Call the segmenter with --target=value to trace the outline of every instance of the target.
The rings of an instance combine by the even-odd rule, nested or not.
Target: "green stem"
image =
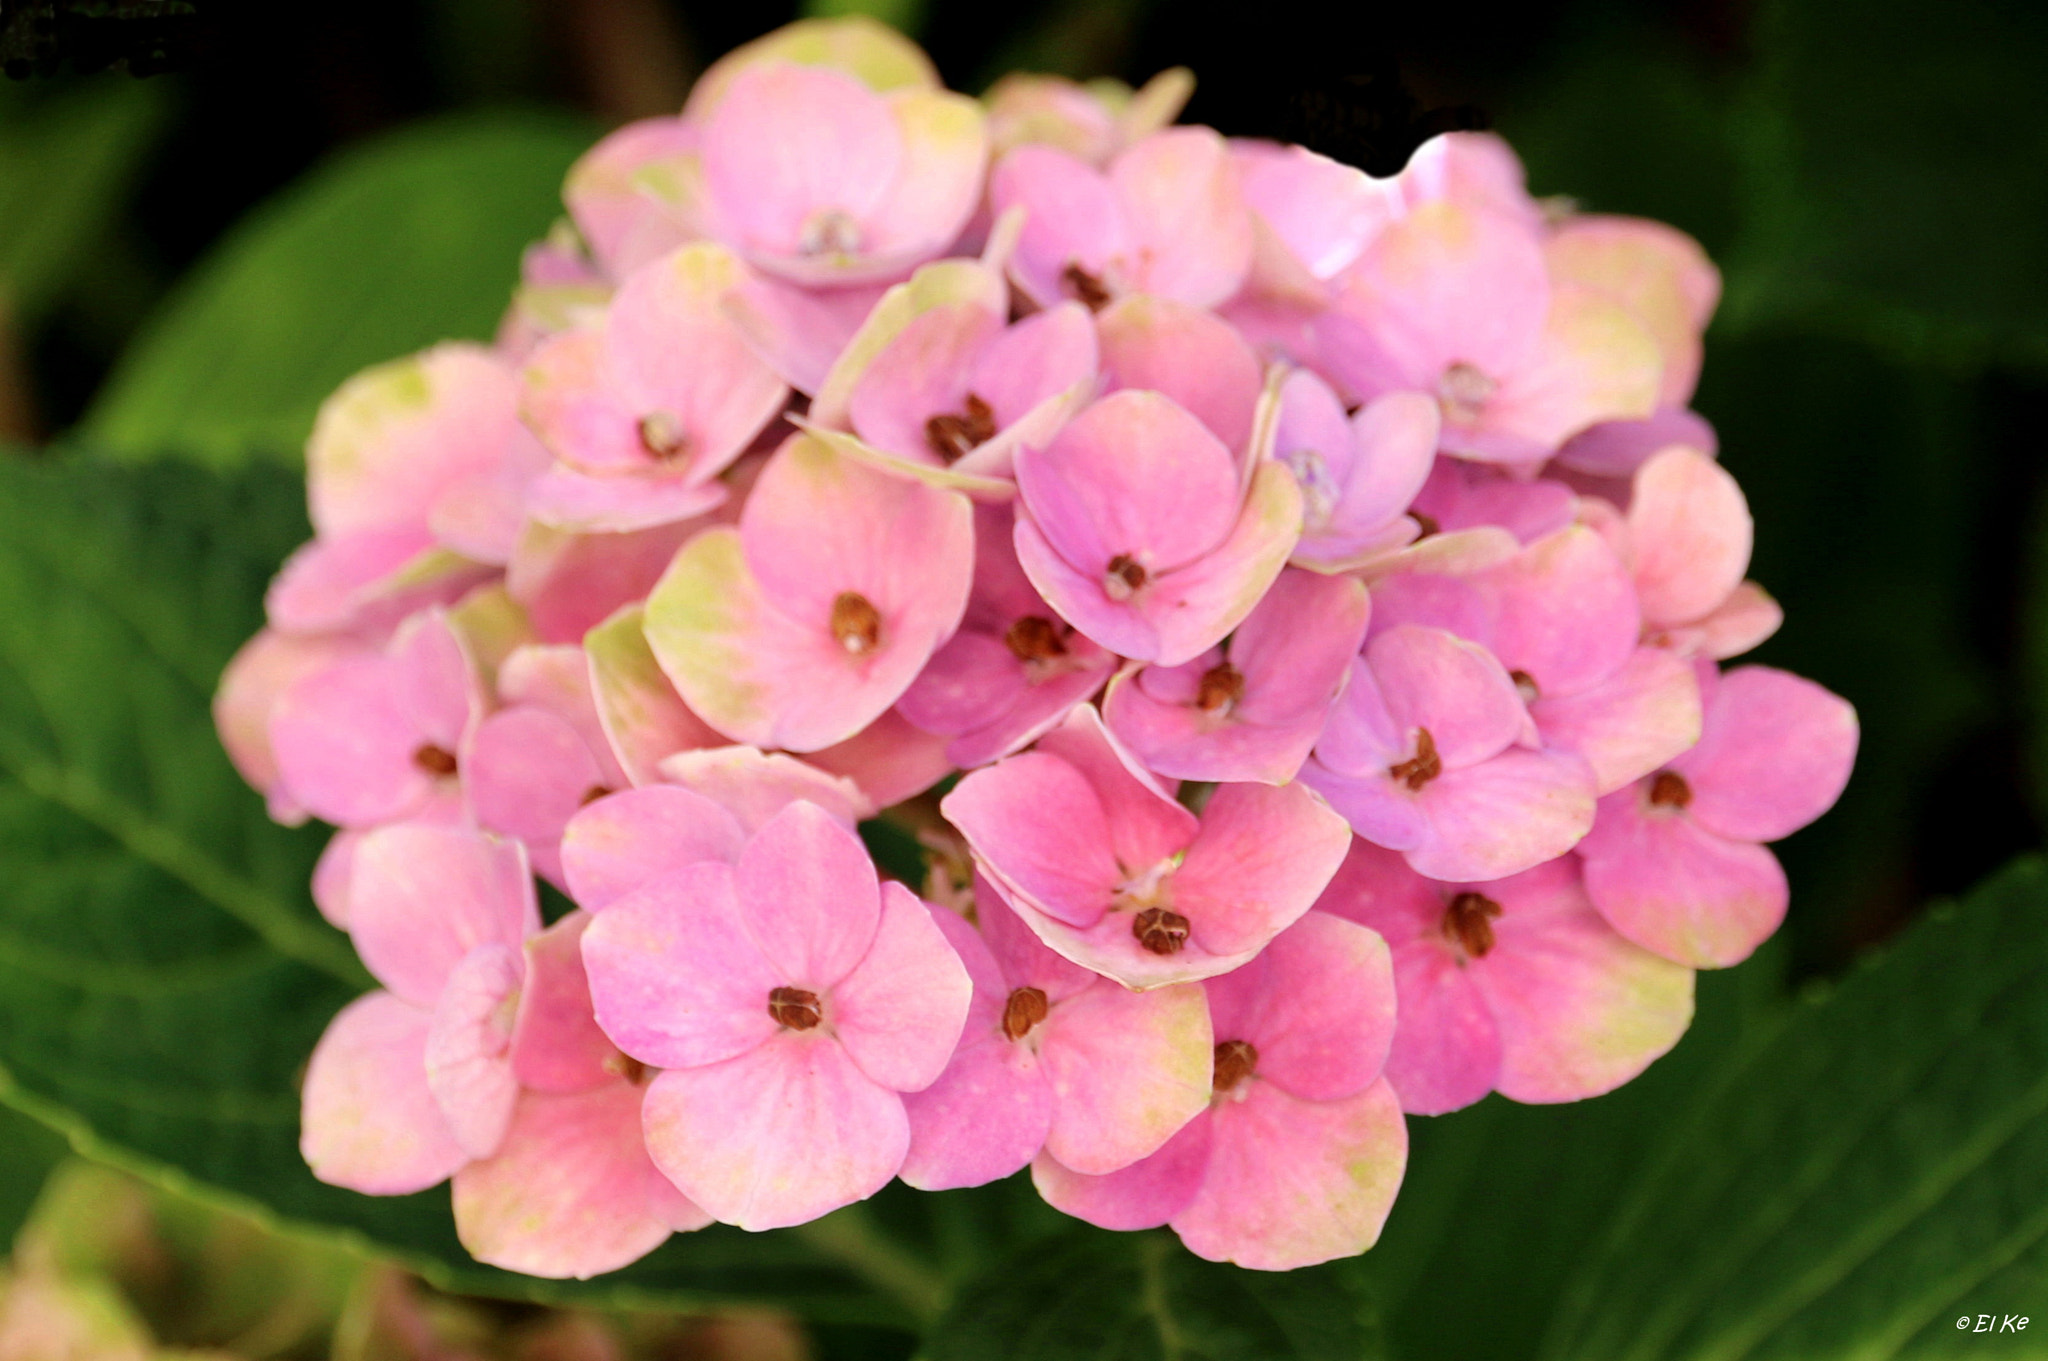
[[[951,1289],[943,1277],[890,1240],[874,1222],[864,1205],[852,1205],[812,1222],[796,1227],[793,1232],[818,1250],[842,1262],[857,1275],[904,1306],[921,1327],[929,1327],[945,1309]]]

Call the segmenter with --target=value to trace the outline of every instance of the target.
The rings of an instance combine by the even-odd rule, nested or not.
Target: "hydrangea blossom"
[[[1574,1101],[1625,1083],[1678,1040],[1691,1016],[1693,971],[1738,962],[1779,924],[1790,890],[1768,844],[1814,819],[1843,791],[1857,744],[1854,709],[1809,680],[1733,660],[1779,629],[1784,612],[1747,574],[1756,525],[1692,398],[1720,279],[1695,243],[1667,226],[1539,204],[1499,138],[1450,133],[1382,179],[1304,149],[1174,125],[1192,77],[1170,71],[1139,90],[1015,75],[979,102],[948,93],[916,47],[869,19],[812,19],[752,42],[707,69],[683,110],[608,135],[567,176],[564,221],[528,250],[495,344],[443,344],[351,378],[321,409],[307,452],[313,540],[284,564],[214,703],[224,747],[279,821],[333,824],[310,893],[381,986],[335,1016],[306,1070],[301,1147],[316,1177],[372,1195],[451,1184],[456,1232],[480,1261],[543,1277],[621,1268],[678,1230],[797,1225],[901,1181],[935,1191],[1030,1172],[1052,1206],[1113,1229],[1168,1225],[1201,1256],[1276,1271],[1365,1250],[1377,1239],[1406,1167],[1405,1118],[1479,1100]],[[881,877],[856,830],[878,817],[929,852],[916,887]],[[574,901],[543,928],[536,874]]]

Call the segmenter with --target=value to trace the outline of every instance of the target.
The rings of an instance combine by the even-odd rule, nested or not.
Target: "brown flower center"
[[[1534,702],[1541,697],[1540,686],[1530,674],[1521,670],[1510,671],[1510,676],[1519,696],[1525,704]]]
[[[680,460],[689,452],[690,442],[679,418],[666,410],[656,410],[641,417],[637,426],[640,443],[647,454],[658,462],[668,463]]]
[[[427,743],[417,748],[412,756],[413,765],[432,776],[443,777],[455,774],[458,768],[457,758],[452,752],[435,744]]]
[[[861,594],[849,591],[840,593],[833,602],[830,624],[831,632],[849,655],[862,656],[873,652],[879,645],[881,634],[881,617],[876,607]]]
[[[1148,571],[1129,554],[1119,554],[1111,559],[1107,565],[1104,578],[1104,590],[1109,599],[1120,602],[1128,599],[1149,581]]]
[[[1227,660],[1206,671],[1199,682],[1195,705],[1204,712],[1211,714],[1227,714],[1244,695],[1246,682],[1244,677]]]
[[[1017,659],[1023,662],[1042,661],[1066,655],[1067,650],[1062,629],[1051,620],[1042,616],[1031,615],[1018,618],[1004,634],[1005,645]]]
[[[846,211],[839,209],[825,209],[811,215],[801,226],[798,245],[799,254],[807,257],[832,254],[853,254],[861,248],[861,234],[858,222]]]
[[[1216,1093],[1227,1092],[1255,1073],[1258,1057],[1257,1049],[1246,1040],[1229,1040],[1215,1045],[1212,1086]]]
[[[633,1085],[638,1085],[645,1080],[649,1070],[645,1064],[621,1052],[615,1052],[601,1062],[602,1069],[613,1076],[621,1078]]]
[[[1469,958],[1483,958],[1494,947],[1495,939],[1491,921],[1501,915],[1503,910],[1500,904],[1478,893],[1467,891],[1455,895],[1447,905],[1441,924],[1441,931]]]
[[[1151,953],[1164,956],[1177,953],[1184,947],[1190,931],[1190,923],[1186,917],[1167,909],[1154,907],[1139,912],[1133,919],[1132,932],[1143,948]]]
[[[1689,805],[1693,797],[1689,785],[1684,778],[1675,771],[1665,770],[1656,773],[1651,783],[1648,802],[1654,807],[1669,807],[1682,809]]]
[[[614,792],[610,787],[600,784],[589,787],[580,797],[579,806],[586,806]]]
[[[1395,779],[1404,781],[1410,790],[1418,791],[1442,773],[1442,765],[1429,730],[1417,728],[1416,754],[1412,759],[1390,766],[1388,774]]]
[[[1078,262],[1069,262],[1063,271],[1061,278],[1076,299],[1080,301],[1092,311],[1101,311],[1112,300],[1109,292],[1102,279],[1081,267]]]
[[[1495,381],[1473,365],[1461,362],[1451,365],[1445,372],[1439,384],[1439,402],[1447,420],[1468,424],[1477,421],[1497,387]]]
[[[823,1020],[819,996],[809,991],[785,986],[772,989],[768,997],[768,1011],[778,1024],[790,1030],[805,1031],[815,1027]]]
[[[1440,522],[1432,516],[1419,511],[1412,510],[1408,513],[1420,528],[1415,543],[1442,532]]]
[[[1022,987],[1011,992],[1006,1003],[1002,1020],[1002,1029],[1005,1036],[1014,1041],[1024,1037],[1048,1015],[1049,1007],[1047,995],[1041,990],[1034,987]]]
[[[933,416],[924,424],[927,443],[947,465],[951,464],[994,437],[997,430],[993,410],[985,400],[971,392],[965,397],[963,414],[948,413]]]

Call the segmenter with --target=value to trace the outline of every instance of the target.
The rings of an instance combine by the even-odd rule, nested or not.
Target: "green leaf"
[[[1760,8],[1753,41],[1762,56],[1760,74],[1735,129],[1747,187],[1744,228],[1728,258],[1727,323],[1736,328],[1793,324],[1866,340],[1910,360],[1961,364],[2000,361],[2048,364],[2048,257],[2039,248],[2040,223],[2048,219],[2048,114],[2040,97],[2041,72],[2048,67],[2048,10],[2007,0],[1956,0],[1938,5],[1822,0],[1776,0]]]
[[[1658,1157],[1631,1186],[1595,1248],[1582,1262],[1542,1354],[1574,1361],[1735,1361],[1739,1358],[1883,1358],[1954,1355],[1960,1315],[2032,1313],[2048,1283],[2048,974],[2039,965],[2048,944],[2048,867],[2030,858],[2001,873],[1958,908],[1941,908],[1828,994],[1808,997],[1765,1041],[1745,1047],[1708,1080],[1689,1117],[1664,1135]],[[2038,1354],[2024,1335],[1969,1339],[1971,1355]]]
[[[160,126],[166,103],[159,85],[108,75],[70,85],[43,99],[12,81],[0,88],[0,299],[17,324],[32,324],[59,297],[101,244],[138,163]]]
[[[1373,1308],[1356,1275],[1338,1264],[1286,1273],[1252,1272],[1195,1258],[1166,1233],[1114,1234],[1083,1226],[1027,1247],[969,1285],[926,1343],[930,1361],[1068,1361],[1078,1355],[1108,1361],[1357,1361],[1381,1354]]]
[[[277,828],[228,764],[214,735],[207,702],[223,662],[259,624],[261,589],[280,558],[305,531],[299,482],[279,469],[250,469],[233,482],[174,461],[131,470],[73,460],[50,467],[0,455],[0,1101],[65,1133],[79,1152],[285,1229],[393,1256],[438,1285],[471,1293],[654,1309],[769,1300],[819,1317],[903,1326],[936,1309],[943,1287],[935,1270],[876,1229],[877,1207],[858,1206],[796,1232],[750,1235],[722,1228],[681,1236],[633,1267],[592,1284],[538,1282],[471,1263],[455,1240],[445,1188],[401,1198],[365,1197],[315,1182],[299,1157],[296,1078],[327,1020],[368,982],[345,939],[314,913],[306,885],[321,833]]]
[[[534,114],[458,116],[422,124],[338,156],[240,224],[184,281],[123,357],[82,426],[88,442],[129,460],[175,452],[220,468],[260,455],[296,464],[320,401],[350,374],[448,338],[489,339],[510,299],[524,245],[542,236],[560,211],[559,186],[568,165],[593,138],[593,130],[577,122]]]
[[[5,1250],[30,1215],[50,1171],[68,1154],[65,1140],[43,1125],[18,1113],[0,1106],[0,1252]]]

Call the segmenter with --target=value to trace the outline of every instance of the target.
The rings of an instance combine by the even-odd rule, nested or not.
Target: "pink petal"
[[[1586,891],[1604,918],[1629,940],[1672,961],[1695,968],[1717,968],[1739,963],[1776,930],[1787,907],[1788,888],[1781,865],[1765,847],[1716,837],[1683,814],[1664,808],[1647,808],[1646,781],[1602,799],[1599,824],[1583,844]]]
[[[582,907],[595,912],[673,870],[704,861],[735,862],[747,836],[729,811],[704,796],[674,786],[650,786],[598,799],[573,818],[562,835],[562,857],[571,894]]]
[[[1415,799],[1380,770],[1354,775],[1339,773],[1313,756],[1302,768],[1297,777],[1302,784],[1322,795],[1360,837],[1380,846],[1405,851],[1421,846],[1430,836],[1429,822]]]
[[[1526,364],[1502,375],[1477,427],[1468,434],[1454,421],[1448,423],[1442,446],[1448,451],[1517,462],[1548,455],[1574,434],[1604,421],[1647,418],[1656,407],[1663,361],[1654,339],[1628,311],[1593,292],[1567,283],[1554,286],[1539,346]]]
[[[1231,151],[1249,205],[1282,238],[1291,254],[1315,279],[1327,279],[1352,262],[1400,209],[1390,181],[1375,180],[1363,172],[1301,147],[1249,141],[1233,141]]]
[[[1136,993],[1104,979],[1058,1002],[1033,1036],[1053,1100],[1052,1118],[1044,1138],[1046,1155],[1078,1173],[1110,1173],[1154,1153],[1208,1104],[1214,1042],[1202,987],[1188,982]]]
[[[1079,770],[1059,757],[1036,751],[1023,753],[967,775],[940,803],[943,817],[962,832],[990,873],[1063,921],[1076,926],[1089,926],[1103,914],[1120,875],[1102,798]]]
[[[468,1161],[427,1085],[425,1059],[430,1014],[386,992],[373,992],[351,1002],[328,1026],[310,1059],[303,1088],[301,1151],[314,1175],[324,1182],[373,1195],[406,1195],[441,1182]]]
[[[668,755],[690,749],[723,745],[723,739],[684,705],[660,667],[644,636],[644,609],[636,604],[625,607],[584,636],[594,707],[616,760],[633,785],[649,785],[660,778],[658,763]]]
[[[903,1093],[927,1088],[943,1071],[961,1037],[972,989],[966,970],[919,898],[894,881],[883,884],[881,921],[870,948],[853,970],[833,987],[828,1004],[840,1042],[865,1074],[881,1085]]]
[[[884,284],[868,284],[831,288],[806,288],[758,274],[737,288],[725,301],[726,314],[764,361],[790,385],[803,393],[817,393],[823,386],[834,363],[882,296]]]
[[[1241,1098],[1220,1100],[1212,1117],[1211,1153],[1196,1196],[1169,1221],[1185,1246],[1200,1257],[1260,1270],[1289,1270],[1360,1253],[1375,1244],[1402,1181],[1407,1159],[1407,1132],[1397,1097],[1384,1080],[1340,1102],[1301,1101],[1255,1078],[1248,1081]]]
[[[1348,824],[1326,804],[1302,785],[1223,784],[1206,805],[1198,833],[1172,877],[1174,906],[1190,919],[1193,940],[1215,955],[1235,955],[1260,949],[1308,910],[1342,863],[1351,840]]]
[[[738,1057],[712,1066],[665,1071],[648,1088],[644,1113],[647,1147],[657,1166],[686,1196],[719,1220],[753,1231],[801,1223],[873,1194],[897,1174],[909,1146],[909,1130],[902,1097],[867,1078],[835,1041],[816,1031],[785,1033]]]
[[[1747,665],[1724,674],[1707,707],[1704,733],[1699,744],[1670,763],[1688,781],[1692,796],[1685,812],[1703,828],[1736,841],[1775,841],[1810,823],[1835,803],[1850,776],[1860,732],[1854,707],[1815,683],[1774,668]]]
[[[1130,753],[1119,748],[1092,707],[1077,708],[1060,727],[1048,733],[1038,742],[1037,751],[1063,759],[1083,774],[1101,800],[1109,830],[1110,847],[1118,862],[1134,873],[1182,851],[1196,834],[1198,822]]]
[[[568,721],[534,705],[515,705],[487,717],[472,735],[464,767],[465,785],[480,826],[544,846],[556,840],[591,792],[605,790],[605,774],[585,740]]]
[[[584,1091],[617,1075],[622,1069],[619,1052],[597,1025],[581,950],[583,936],[592,919],[588,912],[576,911],[524,943],[526,962],[524,983],[513,1024],[510,1053],[513,1072],[523,1088],[546,1092]]]
[[[797,801],[781,811],[748,842],[735,867],[735,883],[747,932],[771,963],[788,976],[783,981],[822,993],[848,977],[874,945],[883,915],[875,868],[858,836],[815,805]]]
[[[525,967],[519,951],[495,942],[472,951],[454,968],[434,1010],[425,1054],[427,1081],[457,1140],[474,1159],[491,1156],[503,1138],[519,1088],[509,1055],[514,1015]]]
[[[1026,145],[1001,158],[990,179],[990,205],[997,216],[1019,205],[1026,210],[1022,234],[1010,267],[1017,286],[1041,306],[1050,308],[1071,295],[1062,273],[1071,264],[1106,283],[1110,258],[1122,254],[1130,238],[1118,196],[1107,178],[1082,161],[1045,145]]]
[[[881,809],[923,793],[953,771],[944,741],[913,726],[897,708],[892,708],[847,739],[807,754],[807,763],[827,772],[851,780],[860,789],[869,805]]]
[[[312,633],[386,627],[419,608],[456,598],[489,575],[487,568],[432,545],[424,528],[367,531],[306,543],[287,560],[265,595],[265,610],[272,626],[286,631]]]
[[[1492,1010],[1469,972],[1437,936],[1397,948],[1392,956],[1400,1011],[1384,1073],[1406,1112],[1432,1116],[1460,1109],[1479,1101],[1500,1082],[1504,1039]],[[1440,918],[1444,900],[1431,893]]]
[[[1244,1040],[1257,1048],[1256,1076],[1301,1100],[1322,1101],[1348,1098],[1378,1079],[1395,1032],[1396,986],[1386,942],[1374,931],[1351,920],[1319,912],[1303,916],[1275,937],[1255,964],[1206,983],[1217,1041]]]
[[[344,826],[367,826],[399,819],[422,804],[436,787],[436,776],[413,760],[424,741],[399,693],[387,658],[375,655],[348,656],[297,681],[284,692],[270,711],[269,738],[283,784],[292,801],[325,820]]]
[[[270,740],[270,715],[285,692],[298,681],[328,667],[346,655],[364,651],[363,645],[346,637],[321,636],[305,637],[281,633],[265,628],[241,647],[223,671],[212,705],[215,726],[235,768],[252,787],[273,798],[273,818],[302,822],[305,812],[294,807],[280,786],[281,776]]]
[[[977,869],[973,875],[973,890],[981,938],[1008,986],[1031,986],[1046,992],[1050,1001],[1055,1004],[1093,985],[1099,976],[1050,950]],[[963,949],[963,960],[969,953]]]
[[[537,902],[525,855],[517,843],[498,842],[468,830],[399,823],[367,834],[356,849],[351,873],[350,932],[365,966],[398,996],[420,1007],[432,1007],[457,964],[477,946],[496,943],[517,951],[524,937],[540,930]]]
[[[850,75],[824,67],[774,63],[750,67],[734,77],[703,131],[703,164],[707,192],[745,249],[775,256],[799,256],[807,222],[818,212],[837,212],[856,223],[873,212],[897,174],[904,155],[903,141],[886,101]]]
[[[1095,318],[1100,341],[1103,391],[1148,390],[1162,395],[1193,416],[1230,450],[1244,449],[1251,435],[1254,408],[1260,395],[1262,377],[1257,357],[1231,326],[1205,310],[1163,297],[1134,295],[1111,305]]]
[[[503,1146],[494,1158],[464,1167],[454,1179],[453,1202],[457,1233],[465,1248],[482,1263],[533,1276],[584,1279],[620,1268],[645,1255],[675,1231],[701,1227],[711,1220],[671,1187],[648,1158],[641,1132],[642,1089],[616,1082],[576,1094],[527,1093],[522,1097]]]
[[[971,389],[990,404],[999,426],[1010,427],[1044,403],[1095,379],[1099,365],[1099,341],[1086,307],[1066,301],[1016,323],[994,337],[975,362]]]
[[[1053,1113],[1052,1090],[1031,1050],[999,1036],[964,1041],[945,1072],[931,1086],[903,1097],[911,1128],[910,1146],[899,1175],[904,1182],[923,1191],[982,1185],[1010,1175],[1027,1165],[1043,1146]]]
[[[1580,757],[1565,752],[1511,750],[1478,765],[1446,772],[1423,790],[1419,800],[1430,823],[1429,835],[1407,854],[1410,865],[1425,876],[1446,881],[1486,881],[1515,873],[1566,853],[1587,833],[1593,822],[1595,805],[1593,772]]]
[[[1633,652],[1642,624],[1629,569],[1591,528],[1575,525],[1535,541],[1486,577],[1498,600],[1498,616],[1489,645],[1504,666],[1531,677],[1541,695],[1572,695],[1597,684],[1621,668]]]
[[[316,863],[311,882],[311,894],[323,918],[338,928],[346,930],[348,923],[348,895],[355,848],[364,833],[341,828],[332,835]]]
[[[641,181],[640,171],[695,151],[702,126],[671,116],[638,119],[606,135],[572,166],[564,184],[563,199],[580,235],[614,278],[670,250],[684,241],[687,229]]]
[[[681,479],[625,475],[597,476],[558,466],[535,481],[525,493],[524,512],[540,524],[575,533],[625,533],[679,522],[702,516],[722,505],[728,493],[717,481],[697,483]]]
[[[1132,1230],[1159,1227],[1181,1212],[1197,1194],[1207,1169],[1213,1142],[1213,1112],[1204,1109],[1153,1154],[1117,1171],[1094,1176],[1068,1169],[1048,1154],[1042,1154],[1031,1164],[1034,1187],[1051,1207],[1103,1229]]]
[[[764,753],[753,747],[730,746],[680,752],[663,760],[660,768],[664,779],[713,800],[733,814],[745,834],[750,836],[781,810],[799,799],[821,807],[848,828],[875,811],[857,786],[843,776],[835,776],[782,753]]]
[[[1673,446],[1653,456],[1637,470],[1627,520],[1637,588],[1646,622],[1652,626],[1683,623],[1707,615],[1740,584],[1751,554],[1753,526],[1745,499],[1733,478],[1714,461],[1690,449]]]
[[[769,993],[792,982],[764,956],[745,929],[730,866],[705,863],[674,871],[610,906],[583,934],[583,956],[598,1024],[618,1047],[641,1062],[668,1068],[714,1064],[756,1048],[781,1030],[770,1010]]]
[[[1128,288],[1200,307],[1213,307],[1235,294],[1249,270],[1252,251],[1252,222],[1225,142],[1208,128],[1174,127],[1150,135],[1116,158],[1108,172],[1129,226],[1131,255],[1123,267]]]
[[[513,599],[524,607],[540,640],[547,642],[577,642],[623,606],[644,600],[695,525],[678,522],[625,533],[571,534],[530,523],[506,571],[506,586]]]
[[[1398,732],[1407,737],[1417,729],[1428,731],[1446,771],[1462,768],[1495,756],[1515,740],[1527,718],[1511,679],[1490,652],[1440,629],[1402,624],[1372,639],[1364,654]]]
[[[1749,651],[1776,633],[1783,621],[1783,609],[1757,583],[1744,581],[1712,613],[1694,623],[1689,630],[1698,636],[1700,649],[1707,656],[1717,659],[1727,659]]]
[[[1559,1102],[1599,1095],[1630,1080],[1679,1041],[1693,1014],[1693,972],[1623,940],[1595,911],[1574,877],[1561,894],[1558,907],[1540,917],[1508,910],[1495,925],[1495,947],[1471,974],[1498,1023],[1503,1044],[1498,1088],[1511,1099],[1526,1102]]]
[[[936,416],[963,411],[968,393],[987,398],[970,387],[974,360],[1004,324],[1000,314],[965,302],[937,307],[913,319],[875,360],[854,390],[847,409],[853,429],[869,444],[920,463],[941,461],[926,432],[927,422]]]
[[[1141,678],[1159,668],[1150,668],[1131,681],[1121,677],[1113,681],[1101,704],[1105,720],[1119,739],[1158,773],[1176,779],[1215,781],[1254,781],[1279,785],[1295,777],[1322,730],[1321,714],[1270,726],[1231,720],[1216,720],[1191,704],[1163,704],[1147,695]]]
[[[1597,794],[1606,795],[1672,761],[1700,739],[1701,715],[1698,686],[1690,664],[1658,648],[1637,648],[1619,670],[1592,687],[1575,694],[1535,701],[1529,708],[1547,745],[1580,754],[1594,770]]]
[[[1629,479],[1646,459],[1671,445],[1684,445],[1712,458],[1719,447],[1713,427],[1696,413],[1682,407],[1663,406],[1644,419],[1604,422],[1590,427],[1567,441],[1557,452],[1556,462],[1564,467],[1596,477]]]
[[[1258,605],[1232,635],[1229,652],[1231,664],[1246,678],[1245,694],[1236,711],[1254,722],[1281,722],[1326,713],[1363,641],[1372,603],[1362,584],[1352,579],[1324,577],[1301,571],[1283,571]]]

